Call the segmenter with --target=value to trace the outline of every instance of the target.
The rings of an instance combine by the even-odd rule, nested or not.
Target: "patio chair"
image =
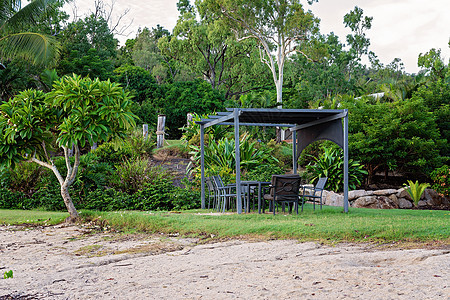
[[[303,186],[302,201],[302,212],[303,210],[303,206],[305,201],[308,201],[313,202],[313,207],[315,211],[315,203],[319,203],[320,205],[320,209],[322,209],[322,197],[324,188],[326,184],[328,178],[327,177],[323,177],[318,180],[317,184],[313,187]],[[305,193],[308,192],[308,194]]]
[[[272,180],[269,188],[271,193],[263,195],[265,200],[269,200],[272,204],[273,213],[275,216],[275,212],[279,202],[283,204],[282,208],[284,213],[285,209],[284,204],[288,203],[292,203],[295,207],[296,213],[298,214],[300,182],[301,180],[300,176],[297,173],[292,175],[272,175]],[[292,208],[291,206],[290,212]]]
[[[214,185],[212,177],[206,177],[205,180],[206,185],[208,189],[208,209],[210,209],[211,199],[212,201],[212,208],[215,209],[218,204],[217,203],[218,196],[217,194],[217,190]]]
[[[218,205],[217,206],[217,210],[220,211],[222,206],[222,211],[225,212],[226,208],[227,202],[231,205],[230,200],[229,202],[230,198],[236,198],[236,186],[235,184],[225,185],[224,184],[220,176],[216,175],[217,176],[212,176],[214,186],[217,192],[217,197],[218,197],[217,201]]]

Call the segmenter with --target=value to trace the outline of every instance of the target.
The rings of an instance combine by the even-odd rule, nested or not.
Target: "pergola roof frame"
[[[236,191],[237,195],[241,195],[240,172],[239,126],[266,126],[287,127],[293,133],[293,171],[297,174],[297,162],[302,150],[310,143],[317,140],[326,139],[333,141],[343,148],[344,152],[344,212],[348,212],[348,113],[347,109],[339,110],[305,109],[265,109],[235,108],[227,108],[227,112],[218,112],[217,115],[209,115],[207,119],[203,119],[194,122],[200,125],[201,163],[201,201],[202,209],[205,209],[205,182],[204,159],[204,129],[211,126],[218,125],[234,125],[235,138],[236,176]],[[237,197],[237,212],[242,214],[242,201],[241,197]],[[298,136],[297,132],[303,136],[304,140],[297,147]],[[344,122],[342,126],[342,118]]]

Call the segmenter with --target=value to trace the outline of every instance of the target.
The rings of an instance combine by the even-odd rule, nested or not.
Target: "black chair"
[[[313,207],[315,211],[315,203],[319,203],[320,205],[320,209],[322,209],[322,199],[323,191],[327,181],[327,177],[323,177],[318,180],[317,184],[313,187],[303,186],[302,201],[302,212],[303,210],[303,205],[305,201],[308,201],[313,202]],[[305,193],[308,192],[308,194]]]
[[[283,212],[285,211],[284,206],[287,203],[292,203],[295,207],[296,212],[298,215],[299,197],[299,193],[301,178],[297,173],[292,175],[272,175],[272,179],[271,184],[269,187],[270,193],[264,195],[264,199],[269,200],[272,204],[273,213],[275,216],[275,213],[278,203],[282,203]]]

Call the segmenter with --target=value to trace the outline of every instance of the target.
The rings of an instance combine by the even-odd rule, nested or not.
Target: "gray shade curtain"
[[[337,119],[332,121],[323,123],[305,128],[297,130],[297,142],[298,140],[296,158],[298,160],[303,150],[310,144],[318,140],[329,140],[335,143],[343,149],[344,147],[344,135],[342,123],[342,119]]]

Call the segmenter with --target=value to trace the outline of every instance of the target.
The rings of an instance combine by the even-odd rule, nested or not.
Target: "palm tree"
[[[59,44],[54,37],[45,34],[34,32],[21,32],[25,25],[35,24],[37,19],[49,9],[53,9],[51,5],[62,0],[36,0],[32,1],[27,5],[22,7],[20,0],[0,0],[0,59],[7,59],[15,57],[21,57],[29,60],[36,64],[47,64],[55,61],[59,53]]]

